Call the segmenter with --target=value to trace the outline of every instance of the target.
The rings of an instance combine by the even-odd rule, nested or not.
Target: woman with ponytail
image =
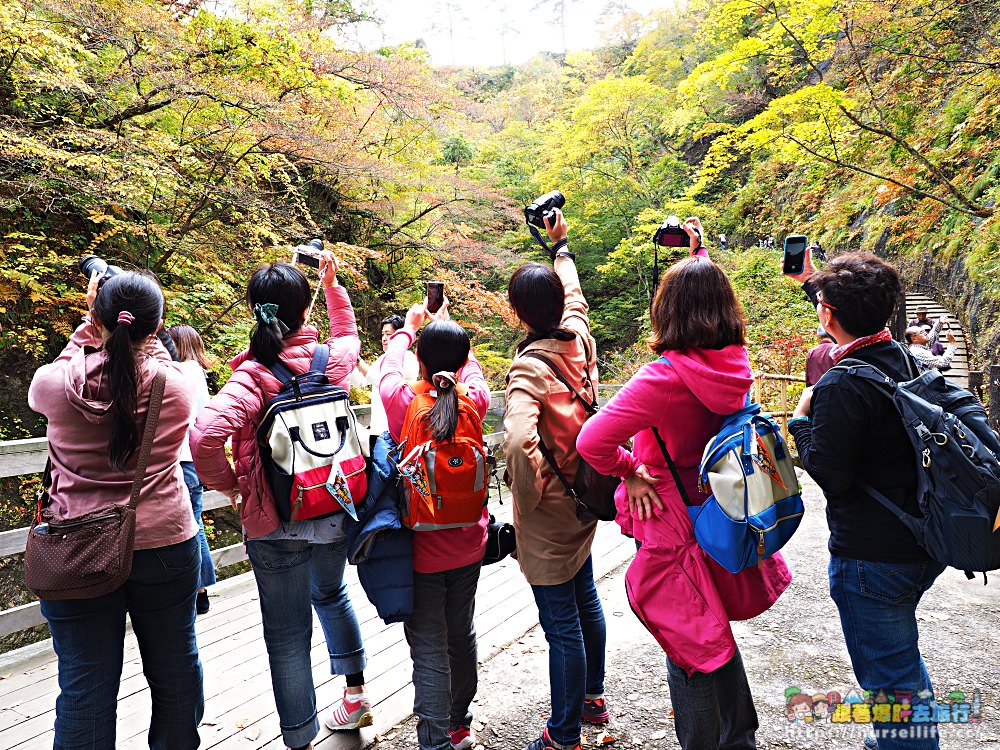
[[[229,496],[235,508],[237,498],[243,497],[240,509],[248,553],[257,584],[276,707],[284,742],[294,750],[309,748],[320,729],[310,657],[314,608],[326,637],[332,674],[347,676],[342,702],[322,719],[331,730],[351,730],[371,725],[373,718],[364,683],[365,652],[359,626],[343,577],[347,551],[345,511],[306,520],[281,521],[266,475],[254,432],[269,401],[280,391],[281,384],[270,368],[278,363],[297,376],[308,371],[319,340],[317,328],[307,325],[313,297],[307,277],[297,268],[282,262],[259,267],[248,283],[246,301],[255,322],[248,349],[228,362],[234,372],[226,384],[200,413],[191,432],[191,448],[198,475],[205,484]],[[347,292],[337,281],[338,260],[327,251],[320,261],[319,282],[324,291],[330,327],[326,376],[330,383],[346,388],[361,347],[353,309]],[[226,456],[226,443],[231,437],[234,466]]]
[[[576,507],[543,451],[554,461],[572,486],[581,460],[574,445],[588,413],[580,398],[597,399],[596,343],[590,334],[587,304],[580,285],[573,254],[568,250],[567,224],[559,210],[547,230],[553,245],[553,266],[529,262],[515,271],[508,285],[509,302],[527,332],[508,373],[504,447],[507,464],[506,478],[513,494],[518,562],[533,592],[550,651],[551,714],[540,738],[528,745],[529,750],[580,748],[581,721],[600,725],[610,720],[604,696],[606,624],[594,580],[591,552],[597,521],[577,519]],[[564,386],[542,356],[558,368],[577,393]]]
[[[186,749],[199,747],[198,727],[203,713],[202,673],[195,638],[195,596],[200,558],[195,525],[179,459],[194,399],[190,386],[155,334],[162,325],[164,297],[153,275],[126,271],[105,279],[95,273],[87,293],[88,313],[57,360],[35,372],[28,394],[30,408],[46,416],[51,467],[50,510],[56,518],[72,518],[113,503],[129,503],[154,380],[160,371],[166,376],[154,442],[137,503],[135,542],[130,577],[119,589],[91,599],[41,601],[41,610],[49,625],[58,662],[59,697],[56,702],[55,747],[106,749],[115,747],[116,714],[127,613],[138,641],[143,668],[150,685],[152,713],[148,737],[150,748]]]
[[[470,708],[477,690],[477,645],[474,624],[475,598],[486,541],[488,512],[485,506],[478,524],[467,526],[414,533],[414,610],[404,629],[413,662],[414,713],[418,718],[417,733],[420,750],[468,750],[476,745]],[[427,417],[432,440],[442,444],[454,439],[460,418],[459,398],[471,400],[480,419],[485,417],[491,399],[481,366],[471,352],[469,337],[463,328],[449,319],[447,299],[438,313],[427,313],[425,303],[415,305],[408,311],[404,326],[390,338],[382,368],[379,391],[385,405],[391,436],[400,443],[408,409],[417,397],[417,390],[435,395],[435,402]],[[408,384],[404,375],[404,359],[425,320],[432,320],[420,336],[416,351],[423,384]]]

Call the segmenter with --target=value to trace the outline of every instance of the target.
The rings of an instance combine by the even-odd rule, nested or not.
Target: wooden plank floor
[[[256,589],[251,573],[231,579],[213,587],[211,612],[197,619],[198,642],[203,665],[206,706],[201,733],[202,747],[223,750],[283,749],[270,684]],[[411,663],[401,624],[385,626],[362,591],[353,566],[348,566],[347,579],[363,635],[368,658],[366,673],[369,692],[374,701],[375,727],[359,732],[332,734],[323,729],[315,745],[323,750],[343,750],[370,746],[375,736],[407,717],[412,709]],[[4,657],[0,674],[0,749],[31,750],[51,747],[57,682],[56,660],[50,648],[31,647]],[[531,593],[515,561],[509,559],[483,569],[478,590],[476,617],[480,661],[484,661],[537,624],[537,613]],[[118,706],[118,747],[124,750],[144,747],[151,702],[134,637],[128,632]],[[635,547],[612,523],[601,524],[594,546],[595,575],[602,577],[630,558]],[[339,701],[343,688],[343,678],[332,678],[321,629],[315,620],[311,654],[318,704],[324,712]],[[510,519],[511,504],[505,493],[504,504],[492,507],[497,517]],[[544,675],[525,675],[526,679],[544,679]]]
[[[968,388],[968,377],[969,373],[968,352],[966,337],[955,315],[950,311],[944,308],[938,301],[924,294],[914,293],[906,295],[907,321],[916,319],[915,308],[922,305],[927,307],[928,317],[932,321],[941,316],[946,314],[957,343],[956,348],[956,353],[948,370],[943,372],[946,378],[953,381],[964,388]],[[946,338],[943,331],[939,339],[943,345],[947,344]]]

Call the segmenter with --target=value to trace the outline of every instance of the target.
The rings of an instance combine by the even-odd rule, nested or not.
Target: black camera
[[[653,239],[654,243],[664,247],[683,248],[688,248],[690,245],[690,237],[684,229],[682,221],[676,215],[672,215],[667,217],[657,230]],[[695,228],[699,243],[701,245],[701,236],[697,229]]]
[[[95,255],[86,255],[79,260],[79,268],[83,275],[89,279],[95,271],[100,272],[104,278],[112,276],[122,272],[121,268],[117,266],[108,264],[106,261]]]
[[[320,266],[320,255],[324,249],[324,243],[319,239],[313,239],[303,245],[299,245],[294,248],[294,254],[293,263],[297,262],[318,269]]]
[[[525,219],[527,223],[541,229],[545,229],[544,218],[548,218],[551,222],[554,217],[554,210],[563,208],[565,204],[565,199],[563,195],[560,191],[556,190],[536,198],[530,205],[524,208]]]

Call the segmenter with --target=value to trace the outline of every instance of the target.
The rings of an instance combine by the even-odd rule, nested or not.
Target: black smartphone
[[[787,235],[784,242],[783,273],[787,275],[793,275],[802,273],[804,269],[805,255],[808,244],[808,238],[804,235]]]
[[[439,281],[428,281],[426,284],[427,308],[427,312],[434,313],[438,312],[443,304],[444,300],[443,282]]]

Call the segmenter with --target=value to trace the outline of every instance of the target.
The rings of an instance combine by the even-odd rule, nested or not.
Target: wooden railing
[[[968,374],[969,389],[977,396],[981,403],[987,404],[989,423],[994,430],[1000,430],[1000,365],[991,365],[980,371],[970,370]]]
[[[12,477],[42,472],[45,466],[48,446],[46,437],[0,442],[0,478]],[[0,611],[0,638],[45,623],[37,601]],[[503,421],[505,410],[505,395],[503,391],[496,391],[491,394],[491,403],[486,419],[487,429],[492,430],[484,436],[484,441],[498,453],[498,459],[502,461]],[[26,545],[28,526],[0,533],[0,558],[24,553]],[[239,543],[212,550],[211,554],[216,570],[247,560],[244,543]],[[215,491],[207,491],[204,496],[203,510],[208,511],[228,507],[230,502],[227,497]],[[370,406],[365,406],[352,407],[360,422],[367,427],[370,419]],[[621,387],[616,385],[600,385],[600,395],[603,402]]]
[[[755,374],[755,380],[752,398],[755,402],[763,404],[768,400],[764,398],[764,387],[766,382],[773,382],[777,384],[778,390],[778,409],[767,412],[781,423],[783,436],[787,442],[788,436],[787,423],[793,412],[795,406],[790,404],[788,392],[790,383],[800,383],[805,384],[805,375],[789,375],[760,372]]]

